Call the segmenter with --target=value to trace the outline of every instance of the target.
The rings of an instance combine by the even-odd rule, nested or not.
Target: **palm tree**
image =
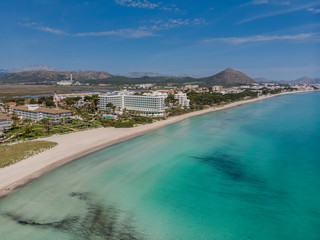
[[[86,128],[88,128],[90,119],[90,115],[86,113],[83,114],[84,121],[85,119]]]
[[[122,116],[125,118],[129,117],[128,116],[128,112],[126,108],[125,109],[124,107]]]
[[[40,121],[44,129],[46,129],[46,135],[48,135],[50,130],[51,124],[49,119],[47,118],[43,118],[45,119],[41,119]]]
[[[115,106],[111,103],[107,103],[106,105],[106,109],[112,109],[114,114],[116,107],[117,106]],[[107,111],[108,113],[108,110]]]
[[[25,135],[30,135],[28,134],[32,133],[32,120],[30,119],[24,119],[25,129]]]
[[[19,127],[19,131],[21,128],[20,123],[20,119],[18,115],[14,112],[13,113],[11,116],[12,121],[13,119],[13,127]]]
[[[59,130],[61,134],[62,132],[62,128],[63,118],[61,113],[59,113],[59,120],[58,125],[59,123]]]
[[[112,106],[113,114],[115,114],[115,111],[117,107],[116,106]]]

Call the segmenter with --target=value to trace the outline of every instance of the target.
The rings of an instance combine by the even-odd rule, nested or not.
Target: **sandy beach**
[[[233,103],[223,106],[215,108],[211,108],[182,115],[170,118],[150,124],[138,126],[133,128],[101,128],[72,133],[63,135],[56,135],[40,139],[59,143],[56,147],[21,161],[13,165],[0,169],[0,197],[4,196],[16,188],[23,185],[28,182],[55,168],[80,156],[91,152],[101,148],[105,147],[127,140],[154,130],[183,120],[188,118],[222,110],[254,102],[279,95],[273,95],[271,96],[265,96],[254,99],[246,100]],[[281,93],[284,94],[291,94],[289,93]]]

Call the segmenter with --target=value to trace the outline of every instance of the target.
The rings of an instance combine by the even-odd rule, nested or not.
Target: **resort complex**
[[[189,201],[184,199],[189,209],[194,209],[194,204],[202,201],[210,196],[202,209],[201,218],[210,214],[208,221],[217,217],[217,208],[211,206],[216,197],[216,186],[227,182],[231,193],[228,197],[234,195],[234,188],[239,182],[242,190],[238,208],[243,209],[243,194],[247,194],[248,189],[262,189],[265,183],[259,174],[265,173],[265,165],[259,161],[267,162],[270,157],[265,154],[277,140],[287,138],[286,143],[299,139],[293,146],[301,146],[301,137],[305,143],[309,140],[309,136],[303,133],[306,126],[309,132],[313,132],[319,119],[312,108],[306,109],[312,101],[319,104],[319,93],[301,94],[286,98],[297,100],[284,101],[282,97],[245,107],[234,111],[229,108],[235,107],[280,95],[318,90],[320,85],[284,85],[268,83],[264,84],[257,83],[229,86],[224,85],[166,84],[144,84],[115,86],[112,90],[89,88],[82,91],[67,91],[68,86],[59,86],[61,91],[53,91],[47,95],[31,95],[4,96],[0,100],[0,198],[14,189],[42,174],[56,168],[49,177],[41,180],[48,181],[45,185],[29,184],[34,188],[27,197],[13,198],[13,204],[5,198],[0,203],[0,221],[6,225],[20,229],[20,239],[25,239],[25,231],[29,228],[35,232],[32,236],[47,235],[42,226],[52,226],[54,239],[60,239],[66,228],[62,232],[55,226],[67,224],[74,239],[93,239],[96,235],[100,239],[110,239],[109,229],[120,229],[119,238],[112,239],[144,239],[137,235],[133,237],[123,238],[122,229],[129,229],[125,215],[117,216],[117,209],[103,202],[117,189],[119,197],[116,201],[120,203],[138,194],[143,206],[149,204],[150,197],[145,195],[156,180],[159,196],[167,203],[167,196],[174,196],[175,202],[180,203],[182,194],[187,188]],[[54,193],[54,201],[58,201],[53,222],[51,216],[33,219],[33,211],[29,214],[15,215],[28,204],[35,205],[38,213],[38,203],[43,203],[44,213],[52,203],[52,194],[47,194],[48,189]],[[214,239],[217,234],[212,234],[208,237],[199,237],[203,227],[203,222],[190,238],[181,231],[177,239]],[[283,125],[299,122],[298,127],[291,126],[292,131],[300,131],[299,138],[292,138],[290,134],[283,135]],[[121,142],[169,125],[169,127],[121,145]],[[78,206],[87,206],[80,210],[75,220],[68,216],[74,216],[72,206],[78,202]],[[275,181],[268,198],[278,191],[279,183]],[[261,195],[259,190],[258,197],[253,197],[254,207],[249,207],[246,212],[252,211]],[[290,159],[299,156],[289,148],[282,153],[291,154]],[[285,113],[289,109],[285,122],[278,118],[279,113]],[[289,162],[281,156],[270,163]],[[258,166],[262,166],[257,176],[250,171]],[[301,118],[295,114],[296,106],[304,113]],[[261,115],[265,119],[269,119],[267,128],[261,122]],[[243,157],[253,152],[254,162]],[[207,182],[204,191],[198,189],[197,181],[202,185]],[[219,201],[222,210],[226,200],[224,195]],[[172,191],[177,184],[183,187],[181,191]],[[64,167],[57,167],[70,161],[66,173]],[[161,219],[167,223],[167,218],[173,214],[168,208],[169,215]],[[99,194],[103,204],[94,202]],[[313,140],[310,149],[319,149]],[[132,205],[130,199],[131,212],[135,211],[136,202]],[[142,226],[149,226],[150,222],[149,216]],[[17,200],[21,201],[18,210],[14,209]],[[279,151],[283,151],[285,145],[279,143]],[[270,137],[265,139],[265,131],[270,131]],[[222,110],[224,114],[207,114]],[[305,114],[314,119],[310,122],[305,118]],[[0,227],[0,232],[13,232]],[[273,166],[268,172],[274,177]],[[277,172],[282,174],[282,163]],[[159,212],[160,207],[156,206],[155,215]],[[83,229],[83,235],[78,235],[79,229]],[[113,148],[103,148],[120,143]],[[265,144],[268,148],[260,147],[261,143]],[[205,114],[202,118],[190,119]],[[230,133],[234,131],[239,131],[234,136]],[[36,206],[33,198],[36,191]],[[257,132],[259,139],[253,140]],[[155,236],[146,239],[159,239]],[[135,191],[127,190],[133,186]],[[70,162],[78,157],[79,161]],[[89,153],[97,149],[102,151]],[[174,237],[176,225],[172,231]],[[164,239],[176,239],[169,236]],[[297,166],[297,173],[302,170]],[[60,206],[68,206],[69,210]],[[56,212],[62,214],[58,218]],[[308,156],[309,151],[302,156]],[[310,171],[305,171],[308,177]],[[206,192],[209,186],[210,194]],[[184,213],[179,222],[184,219]],[[148,208],[147,215],[151,215]],[[63,219],[58,223],[56,219]],[[292,121],[292,116],[297,118]],[[152,205],[157,201],[152,200]]]
[[[1,55],[0,60],[0,240],[320,240],[320,0],[246,0],[234,1],[90,0],[0,0]]]
[[[129,110],[136,111],[140,112],[142,116],[163,116],[165,111],[165,99],[169,96],[165,93],[154,92],[152,93],[145,93],[141,95],[138,95],[131,91],[121,91],[119,92],[103,94],[99,95],[99,106],[100,110],[107,111],[108,109],[107,104],[111,104],[115,106],[122,112],[124,109]]]
[[[43,108],[36,104],[32,104],[34,105],[18,106],[17,106],[13,108],[13,112],[17,115],[22,119],[30,119],[33,121],[39,121],[43,119],[49,119],[53,121],[58,121],[64,118],[70,117],[72,115],[71,111],[59,109],[47,108]]]

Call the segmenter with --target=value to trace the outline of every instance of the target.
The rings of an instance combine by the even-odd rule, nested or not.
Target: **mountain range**
[[[296,84],[320,84],[320,78],[313,78],[305,77],[290,81],[279,81],[269,80],[265,78],[251,78],[242,72],[229,68],[217,74],[207,77],[203,77],[195,75],[182,75],[178,77],[152,72],[131,72],[124,76],[111,75],[108,71],[59,71],[51,67],[43,65],[35,65],[33,66],[24,67],[8,70],[0,69],[0,83],[5,84],[12,83],[10,84],[19,83],[54,83],[58,81],[70,79],[70,73],[73,73],[73,80],[87,83],[98,84],[100,83],[116,85],[148,83],[155,83],[159,84],[176,83],[182,84],[189,83],[196,83],[209,86],[216,85],[228,86],[249,85],[256,82],[263,83],[272,83],[287,84],[291,83]]]
[[[5,83],[26,83],[30,82],[34,83],[47,82],[55,82],[63,80],[70,80],[70,72],[62,71],[24,71],[22,72],[13,73],[0,76],[0,82]],[[84,71],[82,72],[77,72],[72,74],[73,80],[80,81],[106,79],[111,77],[110,73],[103,71]]]
[[[168,76],[152,72],[135,72],[131,73],[126,76],[112,76],[109,72],[103,71],[85,71],[73,73],[73,80],[95,84],[101,83],[117,85],[147,83],[155,83],[159,84],[176,83],[182,84],[187,83],[197,83],[207,85],[221,85],[226,86],[241,85],[245,84],[246,85],[254,83],[254,80],[244,74],[244,73],[229,68],[213,76],[203,78],[196,78],[186,75],[182,77]],[[8,73],[4,76],[0,76],[0,83],[52,83],[63,80],[68,80],[70,77],[70,72],[64,71],[48,71],[52,69],[44,66],[36,67],[43,70],[34,71],[36,70],[28,71],[24,71],[12,73]],[[22,68],[19,70],[34,69],[35,65],[29,68]]]

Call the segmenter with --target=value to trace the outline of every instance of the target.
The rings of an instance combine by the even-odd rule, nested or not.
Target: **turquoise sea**
[[[0,200],[0,239],[8,240],[95,239],[102,239],[209,240],[219,239],[302,240],[320,240],[320,92],[313,92],[280,96],[231,109],[192,118],[160,129],[128,141],[103,149],[80,158],[44,175]]]

